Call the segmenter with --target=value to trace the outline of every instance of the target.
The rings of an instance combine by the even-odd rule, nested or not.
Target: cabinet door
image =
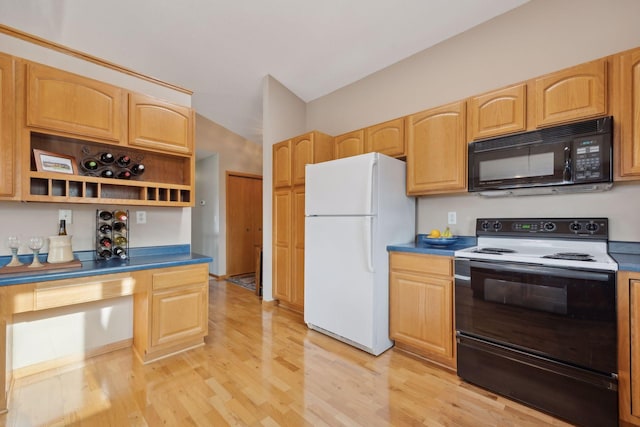
[[[272,162],[273,172],[273,187],[287,187],[291,186],[292,180],[292,151],[291,149],[292,141],[288,140],[273,145],[273,158]]]
[[[154,291],[152,303],[152,320],[151,345],[156,346],[199,336],[207,335],[207,315],[208,305],[206,284],[201,285],[173,288],[162,291]]]
[[[451,104],[411,115],[406,118],[407,130],[407,193],[411,195],[431,194],[464,191],[467,187],[467,145],[465,131],[465,102],[457,102]]]
[[[13,58],[7,55],[0,54],[0,198],[9,198],[15,195],[14,177],[16,173],[15,139],[14,134],[14,128],[15,124],[14,117],[15,112],[14,105],[14,63]]]
[[[364,153],[364,131],[362,130],[355,131],[335,137],[334,143],[335,145],[335,159],[337,159],[359,155]]]
[[[302,310],[304,306],[304,262],[305,240],[305,187],[296,187],[293,191],[293,245],[292,282],[291,303],[296,307]]]
[[[630,290],[630,295],[629,299],[630,305],[629,310],[630,338],[630,371],[631,375],[630,392],[631,415],[635,417],[636,421],[640,421],[640,375],[637,374],[640,372],[640,326],[640,293],[640,280],[632,280],[629,282]]]
[[[453,315],[452,311],[453,297],[453,284],[452,279],[392,271],[390,277],[390,334],[391,338],[406,344],[425,353],[439,362],[449,364],[454,357],[453,346]]]
[[[536,126],[539,127],[553,125],[607,114],[607,86],[606,59],[601,59],[564,70],[536,79],[535,84]]]
[[[27,126],[56,130],[82,136],[95,137],[119,142],[122,136],[123,114],[123,91],[119,88],[97,81],[38,64],[28,63],[27,68]]]
[[[618,113],[616,119],[618,119],[619,141],[620,147],[618,151],[620,157],[618,174],[623,177],[640,177],[640,48],[616,57],[617,70],[615,76],[618,80],[616,92]]]
[[[291,288],[291,235],[292,215],[291,192],[288,188],[275,190],[273,195],[273,292],[275,297],[285,301],[290,302],[292,297]]]
[[[393,157],[400,157],[405,156],[405,139],[404,118],[400,118],[366,128],[365,141],[365,152],[378,152]]]
[[[469,131],[470,139],[479,139],[492,137],[526,130],[526,84],[520,84],[506,88],[479,95],[469,99],[468,104]]]
[[[292,175],[293,173],[292,181],[293,185],[305,184],[305,165],[314,163],[314,141],[313,134],[306,134],[301,136],[297,137],[292,140]]]
[[[162,151],[182,153],[191,153],[193,148],[193,110],[188,107],[178,105],[145,95],[129,93],[129,145]]]

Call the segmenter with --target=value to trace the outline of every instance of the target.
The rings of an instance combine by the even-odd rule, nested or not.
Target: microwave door
[[[522,146],[504,147],[497,149],[473,153],[473,174],[469,176],[473,181],[470,186],[475,190],[488,190],[536,186],[557,185],[571,180],[571,153],[569,144],[545,143],[533,143]]]

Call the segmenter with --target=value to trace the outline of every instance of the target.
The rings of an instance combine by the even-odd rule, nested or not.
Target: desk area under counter
[[[7,388],[13,375],[13,341],[21,342],[24,337],[18,329],[13,327],[14,320],[27,316],[35,316],[46,321],[49,315],[54,316],[62,312],[61,317],[71,314],[81,318],[83,322],[101,323],[106,322],[102,313],[88,315],[84,310],[95,309],[95,304],[114,303],[113,314],[119,316],[113,323],[124,329],[113,344],[105,345],[98,349],[84,349],[74,356],[83,358],[130,346],[141,361],[145,363],[202,345],[207,332],[209,263],[213,258],[191,253],[189,244],[146,248],[133,248],[127,260],[94,261],[90,252],[79,252],[74,254],[82,263],[81,267],[70,269],[42,270],[33,272],[0,274],[0,341],[5,345],[0,352],[0,384],[5,384],[0,393],[0,413],[7,410]],[[74,357],[64,357],[57,361],[38,363],[35,372],[62,365]],[[48,341],[54,341],[69,331],[50,330]],[[0,259],[0,265],[5,265],[4,259]],[[123,334],[128,337],[121,340]]]

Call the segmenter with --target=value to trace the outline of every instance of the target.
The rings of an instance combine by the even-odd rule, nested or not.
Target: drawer
[[[391,252],[390,257],[390,270],[397,271],[404,271],[440,275],[451,277],[453,276],[453,260],[451,257],[436,255],[405,253]]]
[[[39,310],[113,298],[133,294],[135,290],[135,280],[127,273],[89,277],[37,283],[34,290],[34,310]]]
[[[180,286],[200,284],[208,282],[208,264],[199,264],[194,266],[184,267],[174,267],[155,271],[152,276],[152,287],[154,291]]]

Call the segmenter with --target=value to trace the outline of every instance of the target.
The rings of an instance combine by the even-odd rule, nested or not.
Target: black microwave
[[[613,181],[612,162],[612,133],[613,117],[606,117],[597,119],[522,133],[503,137],[472,142],[468,147],[468,192],[480,192],[487,195],[513,192],[524,189],[570,190],[574,186],[576,191],[587,191],[591,189],[609,189]]]

